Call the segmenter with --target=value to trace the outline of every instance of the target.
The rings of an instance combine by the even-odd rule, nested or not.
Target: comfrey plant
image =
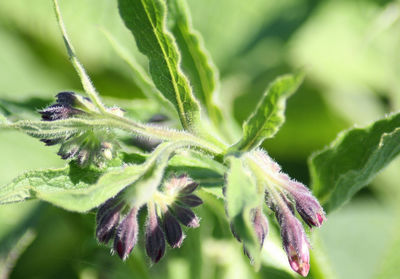
[[[0,203],[17,202],[37,198],[72,211],[85,212],[96,209],[96,236],[99,242],[106,244],[112,243],[112,250],[123,260],[127,259],[138,240],[141,228],[138,213],[145,210],[148,216],[143,228],[147,255],[155,264],[165,255],[166,243],[172,248],[180,248],[185,237],[182,227],[195,228],[201,225],[200,219],[193,210],[204,202],[198,197],[201,190],[210,193],[224,201],[226,214],[233,234],[243,245],[244,251],[257,268],[260,263],[260,253],[269,231],[267,213],[274,214],[279,227],[284,250],[291,268],[302,276],[307,276],[310,268],[310,244],[303,224],[313,227],[320,227],[326,219],[324,210],[306,186],[290,178],[260,145],[267,139],[275,135],[283,123],[286,99],[294,93],[303,81],[303,74],[285,75],[272,82],[253,112],[243,124],[242,135],[237,135],[238,128],[228,110],[218,102],[218,76],[197,32],[193,30],[184,2],[180,0],[118,0],[120,16],[133,35],[139,50],[149,59],[149,76],[139,65],[125,57],[134,71],[136,84],[159,106],[159,112],[145,123],[130,118],[123,108],[105,106],[77,57],[68,37],[61,16],[57,0],[54,1],[55,12],[70,59],[81,80],[86,96],[68,91],[57,93],[55,103],[40,110],[41,121],[21,120],[13,123],[1,115],[0,121],[2,129],[17,129],[39,139],[47,145],[59,145],[58,155],[69,162],[65,168],[34,171],[28,172],[0,190]],[[344,171],[328,168],[335,158],[328,149],[313,158],[312,173],[316,193],[331,210],[344,202],[338,198],[347,188],[339,185],[348,185],[347,198],[352,195],[398,153],[393,153],[368,176],[353,171],[353,180],[339,180]],[[390,136],[376,142],[376,149],[370,149],[365,157],[384,152],[394,144],[399,132],[397,128]],[[397,115],[378,123],[382,135],[387,135],[399,120]],[[347,150],[340,147],[354,135],[350,132],[331,147],[344,159]],[[328,179],[337,179],[340,183],[327,190]],[[347,165],[350,173],[353,166]]]
[[[90,182],[73,183],[70,187],[52,189],[51,179],[42,187],[24,188],[18,187],[2,197],[2,202],[12,202],[37,197],[70,210],[85,211],[98,207],[96,221],[96,236],[99,242],[106,244],[113,241],[112,249],[123,261],[129,256],[138,240],[140,227],[138,220],[138,212],[146,207],[147,217],[144,232],[146,252],[152,262],[156,263],[164,256],[167,242],[172,248],[180,247],[184,239],[182,227],[197,228],[201,222],[192,209],[204,203],[196,194],[196,188],[208,186],[201,183],[209,177],[191,177],[191,173],[185,170],[185,165],[190,163],[199,168],[213,169],[220,176],[220,184],[212,186],[214,193],[224,199],[226,212],[233,234],[243,244],[245,252],[257,266],[260,250],[268,233],[268,222],[264,212],[264,205],[273,211],[280,227],[283,246],[293,270],[304,276],[308,274],[310,266],[309,251],[310,245],[302,225],[295,213],[295,208],[307,225],[319,227],[325,219],[324,210],[304,185],[289,178],[259,145],[266,139],[273,137],[284,121],[285,100],[296,91],[303,79],[303,74],[287,75],[279,78],[271,84],[254,112],[243,125],[243,135],[239,140],[235,140],[233,121],[220,107],[216,101],[218,91],[216,71],[205,50],[197,33],[193,31],[183,1],[119,0],[119,10],[125,24],[135,37],[138,48],[149,59],[149,70],[152,80],[144,76],[136,76],[143,90],[160,105],[161,120],[169,119],[170,126],[162,125],[163,121],[157,123],[142,123],[126,117],[122,108],[105,106],[78,59],[66,33],[57,1],[54,4],[57,18],[70,59],[81,79],[86,96],[71,92],[61,92],[56,95],[56,103],[38,111],[42,117],[41,121],[20,121],[12,123],[5,120],[3,127],[18,129],[39,139],[47,145],[60,145],[58,155],[70,162],[66,169],[48,175],[55,177],[65,175],[71,168],[82,169],[81,175],[91,175]],[[148,152],[140,153],[140,160],[128,160],[130,152],[121,140],[131,136],[131,142]],[[176,169],[171,169],[171,162],[178,159]]]

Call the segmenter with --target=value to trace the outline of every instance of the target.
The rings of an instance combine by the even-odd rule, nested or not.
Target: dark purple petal
[[[190,183],[185,186],[184,187],[180,192],[181,195],[186,195],[190,194],[196,190],[199,185],[199,184],[195,182],[192,182]]]
[[[173,215],[168,211],[164,214],[163,219],[163,227],[168,244],[173,248],[180,247],[183,241],[184,237],[181,227],[179,223]]]
[[[174,205],[173,208],[173,212],[177,219],[185,226],[195,228],[199,226],[199,218],[196,216],[192,210],[182,207],[178,205]]]
[[[73,106],[75,105],[77,101],[77,97],[75,93],[73,92],[61,92],[56,95],[57,99],[57,103],[62,104],[71,105],[69,106]]]
[[[52,121],[70,118],[72,116],[83,113],[83,111],[73,108],[68,105],[54,104],[44,109],[39,111],[39,112],[42,116],[42,120],[47,121]]]
[[[60,143],[65,139],[61,138],[58,138],[54,139],[41,139],[40,141],[44,142],[46,145],[47,146],[52,146]]]
[[[96,236],[99,241],[104,243],[108,243],[111,238],[114,234],[116,228],[119,222],[120,216],[120,212],[121,206],[116,206],[112,208],[110,208],[107,211],[101,212],[100,211],[101,215],[97,215],[100,217],[97,217],[98,221],[96,229]]]
[[[258,239],[260,243],[260,247],[262,247],[266,236],[267,236],[268,232],[268,221],[265,215],[263,214],[261,209],[257,209],[254,211],[254,215],[252,220],[253,222],[254,229],[256,233]]]
[[[154,212],[149,212],[148,221],[147,223],[145,236],[146,240],[145,245],[147,254],[154,263],[156,263],[163,257],[165,250],[165,240],[163,232],[159,224],[158,218]]]
[[[308,274],[310,266],[309,261],[309,244],[306,237],[304,230],[299,220],[286,208],[284,209],[280,209],[279,213],[280,217],[278,219],[281,229],[281,236],[283,243],[284,249],[288,257],[290,265],[294,271],[305,277]]]
[[[189,195],[182,196],[178,198],[178,201],[182,203],[187,206],[192,207],[196,207],[202,204],[203,202],[199,197],[193,194],[189,194]]]
[[[105,214],[113,209],[117,206],[119,206],[120,210],[122,208],[122,204],[119,204],[117,198],[111,198],[99,206],[97,211],[96,218],[96,224],[99,224],[101,219],[102,219]]]
[[[114,240],[114,249],[122,260],[126,260],[133,248],[137,244],[138,229],[137,214],[138,210],[136,208],[132,208],[128,214],[123,220],[118,227],[115,239]]]
[[[315,226],[316,227],[320,227],[326,218],[323,209],[315,197],[313,197],[311,193],[307,194],[308,193],[298,193],[294,196],[296,203],[296,209],[302,218],[307,224],[307,225],[311,227]]]

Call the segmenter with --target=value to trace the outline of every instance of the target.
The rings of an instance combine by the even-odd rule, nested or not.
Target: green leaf
[[[23,200],[36,198],[50,202],[56,205],[69,210],[83,212],[87,211],[100,204],[120,191],[121,189],[113,184],[102,185],[97,183],[103,171],[93,167],[83,169],[74,163],[60,169],[51,169],[30,171],[16,178],[9,184],[0,188],[0,204],[25,201]]]
[[[122,162],[116,159],[111,163],[115,166],[106,170],[102,170],[94,167],[82,168],[73,162],[68,166],[61,169],[52,169],[32,171],[26,173],[18,177],[9,184],[0,188],[0,204],[8,203],[19,202],[29,199],[37,198],[68,210],[80,212],[85,212],[101,204],[118,193],[129,185],[128,192],[133,201],[142,204],[150,197],[160,184],[169,159],[177,150],[188,145],[188,142],[178,142],[172,143],[164,143],[160,145],[156,149],[142,165],[132,165],[125,167],[115,167]]]
[[[260,205],[259,201],[260,199],[257,194],[256,183],[250,172],[243,164],[242,159],[230,156],[227,159],[229,163],[230,167],[226,180],[225,190],[226,206],[226,210],[229,220],[251,256],[254,262],[256,269],[258,269],[260,265],[260,247],[252,224],[250,211]]]
[[[346,202],[358,191],[372,180],[378,172],[391,162],[400,151],[400,112],[375,122],[369,126],[362,128],[354,128],[341,133],[331,145],[318,153],[312,155],[309,162],[312,185],[313,192],[322,203],[326,211],[330,211],[337,208]]]
[[[230,149],[235,150],[240,150],[244,151],[253,149],[257,147],[266,139],[274,136],[284,122],[284,112],[286,105],[286,101],[298,88],[302,82],[305,74],[300,73],[295,75],[285,75],[278,78],[270,84],[256,110],[243,124],[243,138]]]
[[[199,104],[193,96],[191,88],[187,79],[179,67],[180,61],[180,55],[176,45],[172,36],[166,29],[165,23],[166,13],[166,7],[164,1],[156,0],[118,0],[120,14],[125,24],[135,37],[137,44],[139,50],[149,58],[149,70],[155,85],[160,92],[174,105],[177,111],[183,127],[189,130],[195,130],[194,125],[200,121],[200,111]]]
[[[200,34],[193,29],[188,9],[184,0],[168,0],[168,21],[170,29],[174,36],[182,56],[182,61],[181,65],[183,70],[187,75],[193,88],[193,92],[194,94],[205,108],[210,118],[217,126],[221,124],[222,116],[220,108],[214,103],[213,96],[217,88],[218,75],[217,70],[205,48]]]
[[[124,49],[120,43],[114,38],[112,34],[107,31],[103,29],[102,30],[105,36],[110,43],[112,47],[119,56],[128,64],[131,69],[133,73],[133,78],[135,83],[149,99],[156,100],[161,106],[164,110],[172,116],[172,113],[175,117],[176,112],[174,108],[170,102],[165,99],[165,98],[155,86],[152,81],[148,75],[142,67],[134,58],[135,57],[130,56],[126,49]]]

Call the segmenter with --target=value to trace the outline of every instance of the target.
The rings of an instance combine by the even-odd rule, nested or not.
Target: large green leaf
[[[251,215],[250,211],[260,205],[259,198],[257,194],[256,183],[249,170],[243,165],[243,161],[239,158],[230,155],[227,159],[229,163],[230,168],[226,178],[225,192],[226,204],[226,211],[229,219],[235,231],[243,242],[247,251],[248,251],[252,258],[256,267],[259,268],[260,261],[260,249],[251,219]]]
[[[206,109],[207,112],[212,121],[217,125],[221,124],[222,115],[221,111],[214,102],[213,95],[216,91],[218,77],[217,70],[205,48],[200,34],[193,29],[186,2],[182,0],[168,0],[168,20],[171,31],[175,37],[178,46],[182,56],[182,68],[187,75],[193,88],[193,91],[195,95]]]
[[[372,180],[376,174],[395,158],[400,151],[400,112],[375,122],[370,126],[363,128],[355,128],[341,133],[335,141],[327,148],[317,153],[312,155],[309,162],[313,192],[319,199],[323,203],[325,210],[330,211],[338,207],[347,201],[358,191]]]
[[[165,23],[166,13],[166,6],[164,1],[156,0],[118,0],[120,14],[127,27],[135,37],[139,50],[148,57],[150,74],[158,90],[174,105],[178,112],[182,125],[186,129],[193,130],[195,124],[199,122],[200,116],[200,111],[199,104],[193,96],[191,88],[186,77],[180,68],[180,54],[172,36],[166,29]]]
[[[0,188],[0,204],[24,201],[24,200],[36,198],[53,203],[53,204],[69,210],[83,212],[87,211],[115,195],[127,185],[123,179],[128,179],[130,183],[139,177],[143,169],[142,165],[125,168],[126,169],[117,168],[102,176],[104,172],[94,167],[82,169],[77,165],[72,163],[62,169],[53,169],[30,171],[16,178],[9,184]]]
[[[121,191],[128,186],[127,192],[132,201],[141,204],[145,203],[160,184],[169,160],[172,155],[180,148],[189,145],[185,142],[177,142],[175,143],[164,143],[160,145],[156,149],[143,164],[120,167],[115,166],[110,168],[106,171],[91,167],[82,169],[74,163],[61,169],[52,169],[32,171],[26,173],[18,177],[9,184],[0,188],[0,204],[24,201],[23,200],[37,198],[72,211],[85,212],[101,204]],[[117,159],[112,164],[121,165],[120,161]]]
[[[285,120],[284,116],[284,112],[286,104],[286,100],[295,92],[302,82],[304,77],[305,76],[301,73],[294,75],[285,75],[278,78],[270,84],[256,110],[246,121],[243,125],[243,138],[231,148],[234,150],[242,150],[244,151],[253,149],[259,146],[265,139],[273,137]]]
[[[134,57],[130,55],[126,49],[120,44],[112,34],[105,30],[103,30],[104,35],[110,43],[115,52],[128,64],[132,71],[133,75],[133,79],[135,83],[149,99],[156,100],[159,104],[163,111],[171,116],[176,116],[176,112],[174,108],[171,103],[167,100],[165,98],[155,86],[147,72],[144,69],[135,59]]]

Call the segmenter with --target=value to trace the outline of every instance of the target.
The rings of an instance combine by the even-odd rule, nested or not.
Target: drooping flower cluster
[[[156,263],[162,258],[165,252],[165,241],[173,248],[180,247],[185,237],[181,227],[181,225],[192,228],[199,227],[199,219],[191,209],[202,204],[202,200],[193,193],[199,185],[185,175],[181,176],[171,178],[165,185],[162,191],[158,191],[154,193],[153,197],[147,204],[147,220],[145,226],[145,240],[146,252],[152,262]],[[128,204],[121,194],[103,203],[99,208],[96,218],[97,223],[96,236],[99,241],[106,244],[114,237],[113,251],[117,253],[121,259],[125,260],[129,256],[137,242],[139,231],[139,226],[137,218],[138,213],[141,208]]]
[[[114,132],[97,129],[81,129],[71,130],[64,133],[60,133],[51,138],[41,139],[47,146],[61,144],[58,154],[63,159],[76,159],[79,164],[83,166],[92,162],[100,167],[106,160],[110,160],[114,155],[118,145],[115,139]],[[42,116],[42,121],[50,121],[63,120],[73,118],[87,118],[99,112],[93,104],[90,99],[81,96],[72,92],[61,92],[57,94],[56,103],[38,111]],[[118,108],[108,108],[109,111],[120,116],[123,112]]]
[[[284,249],[288,257],[289,263],[292,269],[303,276],[307,276],[310,267],[309,260],[309,251],[310,245],[303,227],[301,223],[295,216],[295,209],[304,221],[309,227],[320,227],[326,218],[323,209],[317,200],[305,186],[298,182],[291,180],[289,176],[281,171],[281,167],[264,152],[259,150],[253,153],[266,175],[265,180],[265,200],[268,207],[274,212],[279,225]],[[262,246],[265,235],[264,221],[262,221],[265,217],[262,212],[258,212],[253,219],[255,230]]]

